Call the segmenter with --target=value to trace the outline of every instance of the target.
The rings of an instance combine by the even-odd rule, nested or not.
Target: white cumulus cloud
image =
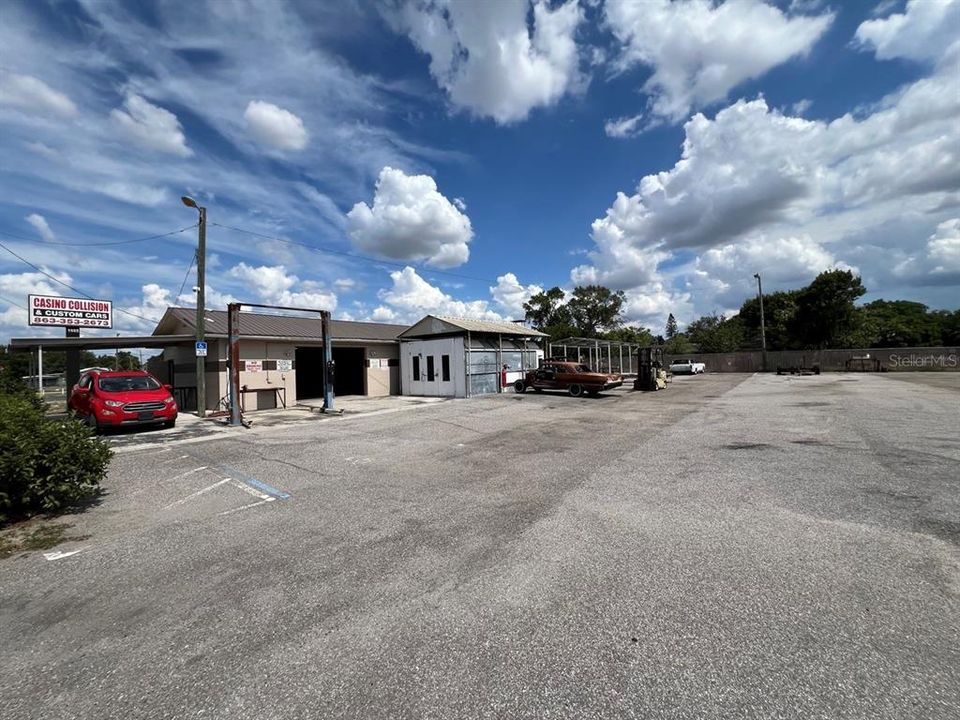
[[[939,225],[927,244],[928,257],[932,260],[934,273],[960,273],[960,218],[954,218],[943,222]]]
[[[509,272],[497,278],[497,285],[489,288],[491,295],[495,302],[503,308],[511,319],[519,320],[525,318],[525,312],[523,305],[532,296],[543,292],[543,288],[533,284],[525,286],[521,284],[515,274]]]
[[[289,273],[283,265],[253,267],[241,262],[229,270],[229,275],[251,286],[260,298],[267,303],[295,307],[322,309],[333,311],[338,303],[336,294],[313,281],[302,281],[296,275]]]
[[[244,116],[249,132],[256,141],[264,145],[281,150],[303,150],[308,145],[309,135],[300,117],[289,111],[267,102],[256,100],[250,102],[245,111]]]
[[[690,282],[696,293],[710,298],[710,311],[721,311],[738,307],[743,297],[753,292],[756,286],[754,274],[759,272],[767,289],[793,288],[806,285],[821,272],[831,269],[848,269],[857,273],[858,269],[838,260],[833,253],[808,235],[785,237],[770,237],[759,235],[709,249],[696,258]]]
[[[57,238],[44,216],[36,213],[32,213],[25,218],[28,223],[35,228],[42,238],[48,242],[55,242]]]
[[[643,128],[642,123],[643,115],[635,115],[606,121],[604,125],[605,134],[609,137],[616,138],[628,138],[640,134]]]
[[[621,192],[592,226],[593,247],[586,262],[570,272],[573,283],[600,283],[627,291],[629,305],[639,318],[648,297],[661,300],[660,287],[677,303],[686,292],[692,312],[714,312],[737,307],[749,293],[753,272],[762,272],[766,289],[800,287],[824,269],[835,267],[857,269],[869,289],[948,285],[956,280],[956,239],[952,224],[960,192],[960,98],[950,48],[930,74],[890,94],[865,113],[844,115],[831,121],[803,119],[769,107],[763,98],[736,102],[710,118],[698,113],[686,123],[681,156],[672,168],[643,177],[633,192]]]
[[[424,175],[408,175],[397,169],[384,167],[377,182],[372,207],[360,201],[347,213],[347,230],[355,246],[362,251],[389,258],[408,261],[426,260],[428,264],[442,268],[456,267],[469,259],[469,243],[474,235],[470,220],[458,207],[439,192],[434,178]]]
[[[950,46],[960,41],[960,0],[910,0],[904,12],[865,21],[857,29],[855,39],[864,48],[873,50],[879,59],[905,58],[920,61],[935,61],[941,58]]]
[[[496,0],[489,2],[458,2],[454,0],[409,0],[400,11],[399,24],[419,49],[430,56],[430,73],[448,94],[453,105],[502,124],[524,120],[534,108],[551,106],[584,83],[579,71],[580,58],[574,35],[585,17],[576,0],[555,5],[539,0]]]
[[[437,287],[432,285],[421,277],[414,268],[408,266],[401,270],[391,272],[392,287],[379,291],[378,297],[385,304],[374,311],[374,317],[400,322],[414,322],[428,314],[494,320],[504,319],[500,314],[490,309],[488,301],[482,300],[463,301],[455,299]]]
[[[681,121],[693,110],[725,99],[731,90],[745,81],[758,77],[792,58],[806,54],[832,22],[833,14],[788,16],[779,9],[756,0],[733,0],[723,3],[700,0],[673,2],[666,0],[608,0],[605,6],[605,21],[622,47],[618,65],[625,69],[641,63],[653,71],[643,88],[651,97],[652,123],[662,120]]]
[[[36,77],[5,72],[0,72],[0,104],[6,104],[20,109],[45,115],[53,115],[63,117],[74,117],[77,113],[77,108],[71,99],[65,94],[54,89]]]
[[[145,148],[182,157],[190,157],[194,152],[186,145],[186,139],[179,121],[175,114],[150,102],[137,94],[128,94],[123,103],[123,108],[116,108],[111,111],[111,117],[123,135]]]

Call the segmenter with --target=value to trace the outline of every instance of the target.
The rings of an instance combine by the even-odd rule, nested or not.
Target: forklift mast
[[[659,390],[662,384],[658,381],[663,368],[663,355],[661,346],[640,348],[639,353],[638,375],[634,383],[634,390],[653,391]]]

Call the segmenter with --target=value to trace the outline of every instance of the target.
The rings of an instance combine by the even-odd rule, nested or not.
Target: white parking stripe
[[[275,500],[276,498],[240,481],[229,477],[233,485],[246,492],[265,501]]]
[[[81,550],[69,551],[58,551],[43,553],[44,557],[49,561],[57,560],[65,558],[82,552],[82,548]]]
[[[262,500],[252,503],[236,508],[226,511],[218,513],[218,516],[222,516],[227,515],[247,509],[251,508],[271,502],[277,499],[272,497],[267,497],[266,499]]]
[[[208,492],[232,480],[232,478],[225,478],[213,484],[165,506],[163,509],[167,509],[185,502]]]
[[[202,470],[207,469],[208,466],[203,466],[187,471],[175,476],[168,479],[167,482],[181,479],[193,474]]]

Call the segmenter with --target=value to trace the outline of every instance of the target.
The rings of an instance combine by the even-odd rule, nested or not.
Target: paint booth
[[[468,397],[499,392],[538,366],[544,354],[537,343],[545,334],[519,323],[497,322],[435,316],[428,316],[400,334],[400,355],[401,393],[407,395],[454,397]]]

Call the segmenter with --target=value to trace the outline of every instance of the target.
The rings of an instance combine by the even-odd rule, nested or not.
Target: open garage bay
[[[50,555],[30,553],[0,561],[0,704],[5,718],[722,718],[956,718],[960,713],[960,395],[957,380],[911,381],[880,375],[798,377],[708,375],[677,379],[665,393],[645,394],[619,390],[592,400],[533,393],[438,403],[406,412],[228,434],[203,442],[178,442],[116,456],[101,504],[69,519],[77,539]]]

